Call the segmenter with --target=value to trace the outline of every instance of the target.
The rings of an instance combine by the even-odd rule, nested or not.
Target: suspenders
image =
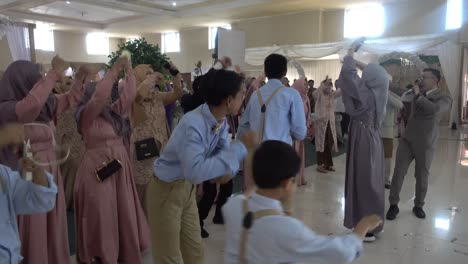
[[[244,217],[242,225],[243,225],[240,241],[240,255],[239,253],[240,258],[239,263],[242,264],[247,264],[246,259],[246,245],[248,237],[248,231],[252,226],[255,220],[267,216],[279,215],[283,215],[282,213],[276,210],[271,209],[265,210],[261,210],[253,213],[248,210],[248,196],[243,202],[243,211]]]
[[[272,99],[276,94],[276,93],[284,87],[282,84],[281,86],[277,87],[269,97],[265,103],[264,102],[259,88],[256,92],[257,92],[257,94],[258,100],[261,107],[261,117],[260,126],[259,137],[260,141],[263,141],[264,132],[265,122],[265,118],[266,108]]]

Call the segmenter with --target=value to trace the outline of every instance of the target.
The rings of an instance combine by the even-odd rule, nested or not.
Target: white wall
[[[86,33],[55,31],[54,32],[54,39],[55,51],[51,52],[40,50],[36,50],[36,62],[48,65],[54,56],[57,54],[64,58],[66,61],[88,63],[107,63],[109,60],[107,55],[91,55],[87,54],[86,45]],[[12,59],[6,36],[0,42],[0,71],[4,71],[12,61]],[[125,40],[117,38],[109,38],[109,52],[116,51],[118,44]]]
[[[202,28],[200,29],[184,30],[179,32],[180,36],[180,45],[181,51],[176,53],[166,53],[172,61],[179,69],[183,73],[187,73],[192,71],[194,67],[198,60],[202,60],[203,68],[210,68],[214,60],[210,57],[214,50],[208,50],[208,28]],[[160,46],[161,40],[161,34],[146,34],[148,35],[143,35],[149,43],[156,44]]]
[[[57,53],[67,61],[75,62],[98,63],[107,63],[110,59],[105,55],[91,55],[87,54],[86,43],[86,33],[68,32],[58,31],[54,31],[55,51],[53,52],[44,51],[40,50],[36,50],[36,61],[39,63],[48,64]],[[124,39],[113,38],[109,38],[109,52],[115,51],[117,47]]]

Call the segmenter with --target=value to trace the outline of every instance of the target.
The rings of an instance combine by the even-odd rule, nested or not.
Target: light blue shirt
[[[22,179],[18,172],[11,171],[7,166],[0,165],[0,264],[17,264],[22,260],[21,253],[21,245],[19,237],[17,222],[17,215],[40,213],[44,213],[54,208],[56,200],[57,188],[54,182],[52,175],[48,174],[49,187],[47,188]]]
[[[298,91],[292,88],[284,87],[274,96],[266,108],[265,117],[264,135],[261,141],[272,140],[279,140],[292,145],[293,140],[291,134],[297,140],[302,140],[305,138],[307,131],[303,102]],[[239,134],[241,135],[243,131],[250,129],[260,134],[261,118],[261,106],[258,99],[257,92],[253,92],[245,111],[242,115],[241,121],[239,127]],[[270,79],[267,84],[260,88],[260,91],[264,104],[277,87],[283,86],[281,81],[276,79]]]
[[[235,175],[239,169],[241,160],[242,161],[247,153],[245,146],[239,142],[230,143],[227,122],[225,118],[219,123],[212,114],[207,104],[204,104],[194,110],[184,115],[173,132],[165,148],[160,157],[155,161],[154,166],[155,176],[165,182],[173,182],[179,180],[186,180],[194,184],[198,184],[215,178],[224,176],[228,174]],[[217,125],[219,129],[214,129]]]
[[[362,240],[355,234],[340,236],[326,236],[318,235],[297,219],[283,215],[271,215],[255,219],[253,226],[249,229],[246,247],[246,263],[264,264],[299,263],[321,263],[345,264],[353,262],[361,255],[363,248]],[[239,250],[243,219],[243,203],[246,198],[243,194],[238,196],[231,197],[222,209],[226,228],[225,259],[224,264],[239,264]],[[283,213],[281,203],[277,200],[253,193],[248,203],[249,211],[254,212],[262,210],[275,210]]]

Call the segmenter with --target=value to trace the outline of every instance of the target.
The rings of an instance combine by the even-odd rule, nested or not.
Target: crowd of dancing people
[[[354,59],[354,53],[363,43],[360,39],[352,45],[344,59],[340,75],[335,84],[328,76],[314,89],[314,81],[300,77],[290,88],[286,79],[288,61],[283,55],[271,54],[264,61],[264,74],[254,78],[248,77],[226,57],[216,61],[210,70],[194,80],[189,93],[184,92],[181,74],[175,65],[167,63],[163,72],[157,72],[149,65],[132,66],[130,56],[121,56],[102,76],[87,64],[78,68],[73,78],[62,76],[69,65],[57,55],[52,61],[50,70],[44,73],[39,65],[26,61],[15,61],[9,65],[0,82],[0,183],[1,187],[0,208],[0,263],[49,264],[71,264],[66,208],[73,208],[76,234],[76,262],[81,263],[143,263],[144,258],[163,264],[204,264],[204,248],[202,239],[210,236],[203,224],[216,200],[213,223],[225,225],[225,263],[351,263],[363,253],[363,241],[374,241],[383,228],[385,213],[385,187],[390,188],[390,208],[385,218],[392,221],[398,213],[399,193],[410,162],[416,160],[416,197],[413,212],[419,218],[425,218],[423,208],[429,171],[441,113],[448,110],[452,99],[439,90],[440,71],[425,69],[421,83],[402,95],[392,91],[387,72],[377,64],[364,64]],[[293,197],[297,187],[307,184],[304,173],[306,137],[314,137],[317,154],[317,170],[321,173],[335,171],[331,153],[338,148],[335,120],[335,100],[341,96],[349,118],[345,182],[345,226],[353,232],[342,236],[320,236],[294,217]],[[410,103],[412,112],[407,122],[407,129],[398,146],[394,176],[390,181],[395,113],[403,108],[403,101]],[[185,113],[175,126],[167,112],[178,101]],[[233,179],[240,171],[243,176],[243,194],[233,196]],[[159,88],[169,75],[170,80],[166,90]]]

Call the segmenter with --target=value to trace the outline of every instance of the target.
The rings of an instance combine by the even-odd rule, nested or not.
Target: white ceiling
[[[75,2],[75,1],[67,3],[67,2],[60,1],[48,4],[35,7],[29,9],[29,11],[35,13],[43,15],[60,17],[64,17],[72,19],[88,21],[93,22],[100,22],[104,23],[108,21],[128,17],[139,15],[139,13],[128,11],[99,6],[95,6],[83,3]]]
[[[245,19],[312,10],[345,8],[353,4],[375,2],[405,1],[403,0],[93,0],[72,0],[68,1],[44,0],[0,0],[0,13],[8,16],[14,20],[33,23],[44,22],[60,30],[97,31],[102,31],[119,37],[141,35],[145,33],[160,32],[228,23]]]

